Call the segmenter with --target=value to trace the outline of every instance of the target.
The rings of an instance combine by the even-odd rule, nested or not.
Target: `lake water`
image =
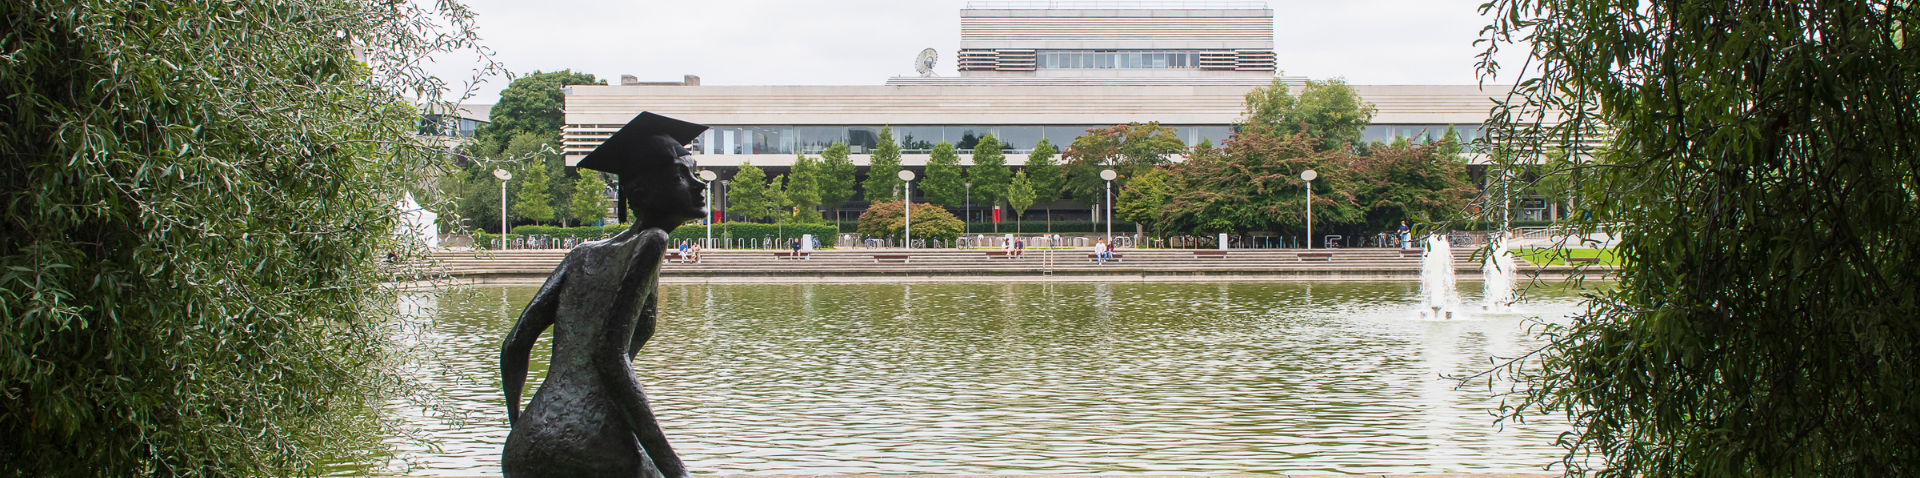
[[[1577,291],[1563,287],[1533,290],[1516,312],[1424,321],[1417,314],[1417,283],[991,283],[662,285],[660,331],[634,363],[670,439],[695,473],[902,474],[1409,472],[1527,472],[1560,459],[1553,440],[1569,426],[1552,418],[1497,425],[1491,413],[1500,404],[1484,384],[1464,389],[1441,377],[1485,370],[1492,356],[1510,357],[1539,346],[1525,319],[1534,315],[1553,321],[1579,310]],[[398,451],[391,462],[348,467],[343,474],[492,475],[507,431],[497,369],[500,341],[534,291],[533,285],[415,293],[402,306],[429,318],[411,340],[421,346],[413,372],[432,387],[413,400],[394,400],[390,410],[408,423],[414,436],[388,438]],[[538,385],[549,344],[537,346],[528,397]],[[1460,284],[1469,303],[1478,297],[1477,283]]]

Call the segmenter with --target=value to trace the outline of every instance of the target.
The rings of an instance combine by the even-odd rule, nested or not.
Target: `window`
[[[1038,67],[1049,69],[1152,69],[1197,68],[1198,51],[1094,51],[1072,50],[1039,51]]]

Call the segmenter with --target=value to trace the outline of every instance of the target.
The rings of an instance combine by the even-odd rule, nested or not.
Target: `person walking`
[[[1401,221],[1398,231],[1401,249],[1406,249],[1410,247],[1410,228],[1406,222],[1407,221]]]

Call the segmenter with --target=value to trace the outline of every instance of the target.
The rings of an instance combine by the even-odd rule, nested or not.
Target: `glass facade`
[[[846,142],[850,154],[870,154],[879,141],[880,126],[713,126],[688,148],[695,154],[801,154],[818,155],[834,142]],[[969,153],[983,136],[991,134],[1000,140],[1006,153],[1028,154],[1042,138],[1048,139],[1058,150],[1064,151],[1077,137],[1085,135],[1089,129],[1109,128],[1113,125],[1016,125],[994,126],[944,125],[903,125],[890,127],[904,154],[927,154],[939,142],[951,143],[963,153]],[[1192,145],[1208,139],[1217,146],[1232,133],[1230,125],[1163,125],[1173,128],[1184,143]],[[1436,131],[1445,131],[1444,124]],[[1415,131],[1424,126],[1413,126]]]
[[[714,126],[699,138],[690,149],[695,154],[802,154],[817,155],[834,142],[846,142],[850,154],[870,154],[878,142],[880,126]],[[969,152],[984,135],[991,134],[1000,139],[1007,153],[1028,154],[1041,138],[1046,138],[1059,150],[1064,151],[1077,137],[1085,135],[1088,129],[1108,128],[1113,125],[1017,125],[995,126],[931,125],[892,126],[893,135],[905,154],[927,154],[939,142],[951,143],[964,153]],[[1369,125],[1363,131],[1362,141],[1390,143],[1399,138],[1406,138],[1416,143],[1439,141],[1451,125],[1463,138],[1470,140],[1480,136],[1480,125],[1401,124],[1397,125]],[[1204,140],[1218,146],[1232,134],[1233,127],[1228,125],[1164,125],[1175,129],[1178,137],[1188,145],[1195,145]]]
[[[1438,141],[1443,137],[1450,126],[1465,140],[1469,141],[1479,138],[1481,126],[1477,124],[1465,125],[1432,124],[1420,125],[1401,125],[1369,125],[1363,131],[1362,141],[1388,143],[1403,138],[1415,143]]]
[[[1055,50],[1038,52],[1038,68],[1055,69],[1169,69],[1194,68],[1198,66],[1199,56],[1198,51],[1099,51],[1077,50]]]

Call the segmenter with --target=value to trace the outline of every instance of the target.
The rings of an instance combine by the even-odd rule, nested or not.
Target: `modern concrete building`
[[[960,12],[961,30],[958,77],[895,77],[871,86],[700,86],[696,76],[680,83],[567,87],[564,141],[569,164],[574,164],[641,110],[713,126],[692,148],[703,167],[717,170],[723,179],[744,162],[780,173],[800,154],[816,155],[833,142],[847,142],[862,175],[882,126],[890,126],[903,151],[902,164],[911,168],[924,165],[932,145],[945,140],[962,150],[963,165],[978,137],[991,133],[1009,147],[1007,163],[1019,167],[1041,137],[1063,149],[1086,130],[1134,122],[1155,122],[1174,127],[1188,144],[1224,140],[1244,111],[1244,95],[1277,80],[1299,88],[1306,78],[1281,76],[1273,48],[1274,12],[1263,3],[1206,1],[1150,3],[1043,1],[1039,2],[974,2]],[[1474,86],[1357,85],[1356,90],[1379,110],[1365,138],[1386,141],[1399,137],[1437,137],[1451,126],[1473,136],[1491,108],[1490,93]]]

